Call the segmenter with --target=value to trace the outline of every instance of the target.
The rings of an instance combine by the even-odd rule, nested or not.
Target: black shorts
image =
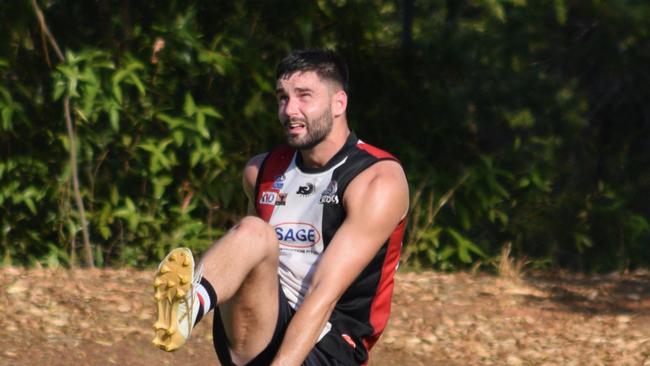
[[[249,366],[266,366],[270,365],[279,349],[285,334],[287,327],[295,312],[288,302],[280,285],[279,288],[279,308],[277,324],[272,339],[265,349],[246,365]],[[224,366],[235,365],[232,361],[228,347],[228,342],[223,323],[218,308],[215,308],[213,322],[213,343],[220,363]],[[343,364],[330,356],[320,349],[318,342],[301,365],[306,366],[339,366]]]

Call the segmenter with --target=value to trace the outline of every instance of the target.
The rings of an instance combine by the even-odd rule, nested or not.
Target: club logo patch
[[[284,180],[285,182],[286,178],[284,174],[280,175],[279,175],[274,178],[274,182],[272,186],[272,188],[277,189],[282,189],[284,185]]]
[[[296,193],[303,196],[308,196],[314,193],[314,185],[311,183],[307,183],[307,184],[303,186],[299,186],[298,190]]]
[[[322,193],[319,202],[322,204],[339,204],[339,199],[337,193],[338,185],[336,181],[335,180],[331,180],[327,187]]]
[[[263,191],[261,195],[259,202],[259,204],[266,205],[275,205],[276,203],[277,193],[275,192],[267,191]]]
[[[275,205],[278,206],[284,206],[286,205],[287,193],[278,193],[276,198]]]
[[[288,222],[286,223],[281,223],[274,226],[276,236],[281,245],[292,248],[308,248],[313,246],[321,240],[321,235],[317,228],[311,224],[298,222]]]

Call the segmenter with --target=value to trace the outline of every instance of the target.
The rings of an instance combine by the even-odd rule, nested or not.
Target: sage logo
[[[274,226],[276,236],[281,245],[293,248],[307,248],[313,246],[320,241],[321,235],[316,227],[308,223],[292,222],[288,222],[286,223],[281,223]]]
[[[307,183],[307,184],[303,186],[299,186],[298,190],[296,193],[300,195],[306,196],[310,195],[314,193],[314,185],[311,183]]]
[[[329,203],[333,204],[337,204],[339,203],[339,199],[337,193],[338,185],[336,181],[337,180],[331,180],[326,189],[322,192],[319,203],[324,204]]]

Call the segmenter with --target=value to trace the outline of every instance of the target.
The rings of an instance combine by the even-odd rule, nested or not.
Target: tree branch
[[[63,54],[60,49],[56,40],[51,33],[45,21],[44,15],[41,10],[36,1],[37,0],[32,0],[32,5],[38,19],[41,30],[46,36],[51,45],[60,61],[63,62],[64,58]]]
[[[85,214],[84,204],[80,192],[78,175],[77,162],[76,136],[74,130],[73,123],[70,112],[70,104],[69,95],[66,95],[64,99],[64,110],[66,122],[66,128],[68,133],[68,137],[70,141],[70,163],[73,182],[73,187],[76,204],[78,208],[82,227],[83,245],[86,265],[90,267],[94,267],[94,261],[88,231],[88,226]]]
[[[85,264],[89,267],[94,268],[94,260],[90,243],[88,228],[83,201],[80,191],[79,185],[77,160],[76,136],[70,109],[70,97],[67,93],[64,98],[64,112],[66,123],[66,127],[70,144],[70,155],[69,159],[71,170],[74,194],[82,226],[83,246],[85,258]],[[56,40],[51,33],[47,25],[43,14],[36,1],[32,0],[32,4],[42,32],[46,37],[54,50],[60,62],[64,62],[65,60]]]

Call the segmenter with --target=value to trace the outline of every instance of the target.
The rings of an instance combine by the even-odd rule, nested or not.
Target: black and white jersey
[[[321,256],[347,215],[342,202],[346,187],[362,171],[381,160],[396,160],[392,155],[358,140],[354,133],[351,133],[342,149],[322,168],[311,168],[305,167],[298,152],[286,146],[280,146],[267,155],[258,174],[255,206],[259,216],[273,226],[280,245],[279,267],[278,272],[282,289],[292,307],[296,309],[301,305]],[[319,341],[323,349],[346,364],[362,364],[368,361],[368,351],[378,339],[388,320],[393,287],[393,277],[398,263],[405,224],[403,220],[370,263],[339,300],[328,323],[321,333]],[[350,252],[354,251],[355,243],[350,243]]]

